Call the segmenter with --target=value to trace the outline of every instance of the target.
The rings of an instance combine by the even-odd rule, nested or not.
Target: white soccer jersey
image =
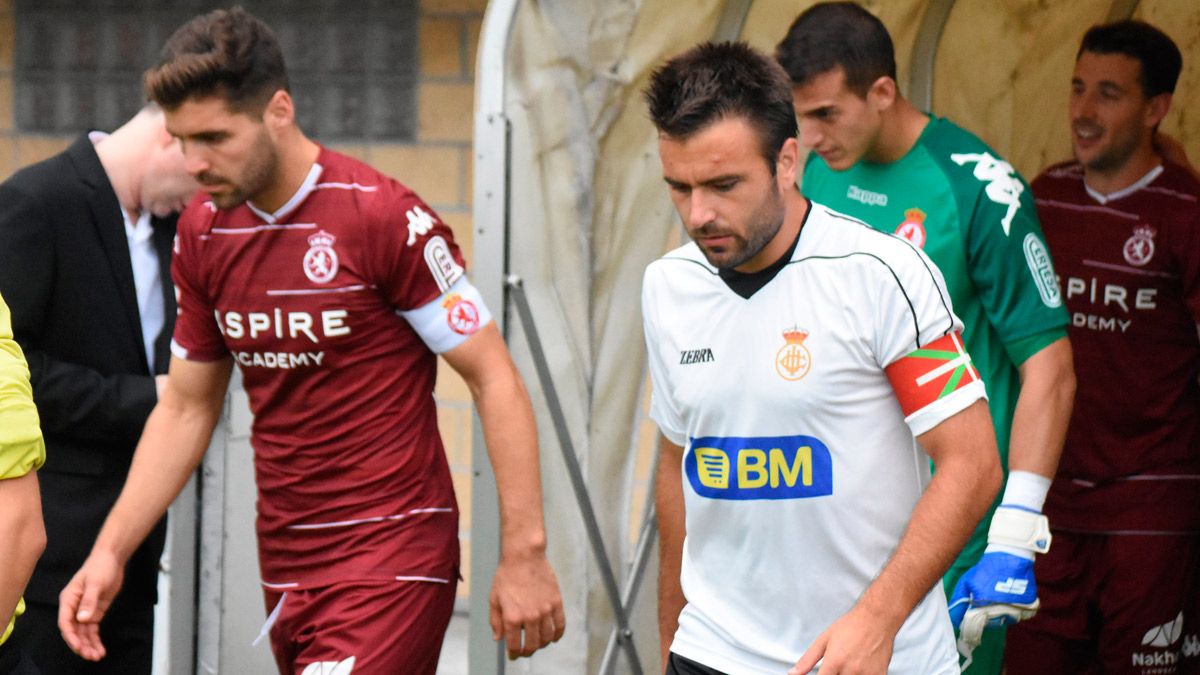
[[[958,336],[962,324],[954,314],[941,274],[924,254],[907,242],[813,203],[790,260],[773,278],[746,299],[732,291],[693,243],[675,250],[648,266],[643,289],[643,309],[653,387],[651,414],[667,438],[685,448],[682,471],[687,523],[680,580],[687,602],[671,651],[731,674],[785,673],[818,635],[852,607],[892,554],[930,477],[929,460],[913,438],[986,395]],[[932,588],[897,634],[890,673],[924,675],[959,672],[946,603],[941,587]]]

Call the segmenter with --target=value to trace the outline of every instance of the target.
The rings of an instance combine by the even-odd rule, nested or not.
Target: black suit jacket
[[[146,357],[124,222],[117,198],[90,140],[84,135],[62,153],[21,170],[0,186],[0,289],[12,312],[14,333],[29,362],[33,390],[47,447],[47,461],[39,473],[48,543],[25,594],[34,602],[57,603],[58,594],[83,562],[125,480],[134,448],[156,399],[155,383]],[[156,574],[165,535],[165,519],[129,561],[121,598],[123,603],[155,602]],[[168,269],[176,219],[155,220],[153,241],[160,260],[166,324],[155,345],[156,372],[165,372],[169,359],[169,343],[177,309]]]

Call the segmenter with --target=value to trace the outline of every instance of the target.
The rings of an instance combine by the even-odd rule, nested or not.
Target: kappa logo
[[[1001,225],[1006,236],[1009,236],[1012,221],[1020,207],[1020,198],[1025,189],[1022,183],[1017,177],[1013,168],[1010,164],[993,156],[989,153],[956,153],[951,155],[951,160],[961,166],[974,162],[973,177],[987,184],[984,192],[991,201],[1007,207],[1006,215],[1001,219]]]
[[[407,211],[406,214],[408,231],[409,235],[407,241],[407,246],[412,246],[418,237],[426,234],[433,229],[436,223],[432,215],[425,211],[418,205]]]
[[[1169,647],[1178,642],[1182,634],[1183,624],[1183,613],[1182,610],[1175,619],[1159,626],[1150,629],[1143,638],[1142,642],[1142,646]]]
[[[1140,225],[1134,228],[1134,233],[1125,243],[1123,249],[1123,256],[1128,263],[1136,267],[1140,267],[1149,263],[1155,252],[1154,238],[1156,234],[1156,229],[1148,225]]]
[[[1028,580],[1024,579],[1017,579],[1010,577],[1003,581],[997,582],[994,587],[994,590],[999,593],[1017,595],[1021,595],[1025,594],[1028,588]]]
[[[351,675],[356,657],[352,656],[342,661],[335,661],[315,662],[310,664],[302,671],[302,675]]]
[[[337,275],[339,261],[337,254],[332,247],[337,238],[322,230],[308,237],[310,247],[303,259],[303,269],[306,276],[315,283],[321,284],[328,283]]]
[[[787,381],[797,381],[806,376],[811,368],[812,360],[811,353],[804,344],[809,335],[807,331],[794,327],[782,333],[785,343],[778,351],[775,358],[775,367],[778,374]]]
[[[888,202],[888,195],[864,189],[854,185],[849,185],[847,192],[847,198],[867,205],[880,206],[887,206]]]

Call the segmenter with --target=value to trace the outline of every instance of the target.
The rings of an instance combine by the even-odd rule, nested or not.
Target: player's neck
[[[250,199],[255,207],[267,213],[274,213],[296,194],[308,176],[320,153],[320,146],[306,137],[297,127],[287,132],[288,136],[277,143],[277,151],[279,155],[279,174],[270,187]]]
[[[1161,157],[1155,152],[1151,143],[1147,140],[1121,165],[1112,169],[1102,170],[1085,167],[1084,174],[1084,180],[1088,188],[1102,195],[1111,195],[1132,185],[1144,177],[1149,172],[1162,163]]]
[[[917,142],[930,120],[929,116],[919,110],[904,98],[898,96],[891,108],[883,112],[878,139],[872,149],[866,154],[865,159],[873,163],[886,164],[898,161],[910,152]]]

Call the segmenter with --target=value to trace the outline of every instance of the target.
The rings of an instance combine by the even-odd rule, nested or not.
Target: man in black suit
[[[187,174],[179,145],[165,130],[161,111],[149,105],[111,135],[95,132],[80,137],[65,152],[25,168],[0,185],[0,290],[12,310],[14,335],[28,358],[34,394],[47,446],[47,459],[40,475],[48,545],[26,590],[27,612],[18,622],[11,643],[31,656],[43,673],[150,673],[152,660],[153,613],[159,560],[165,538],[165,519],[127,564],[124,589],[112,608],[121,618],[105,623],[110,657],[98,665],[80,659],[64,644],[57,627],[58,595],[82,562],[124,483],[134,449],[164,379],[176,308],[168,270],[176,216],[197,186]]]

